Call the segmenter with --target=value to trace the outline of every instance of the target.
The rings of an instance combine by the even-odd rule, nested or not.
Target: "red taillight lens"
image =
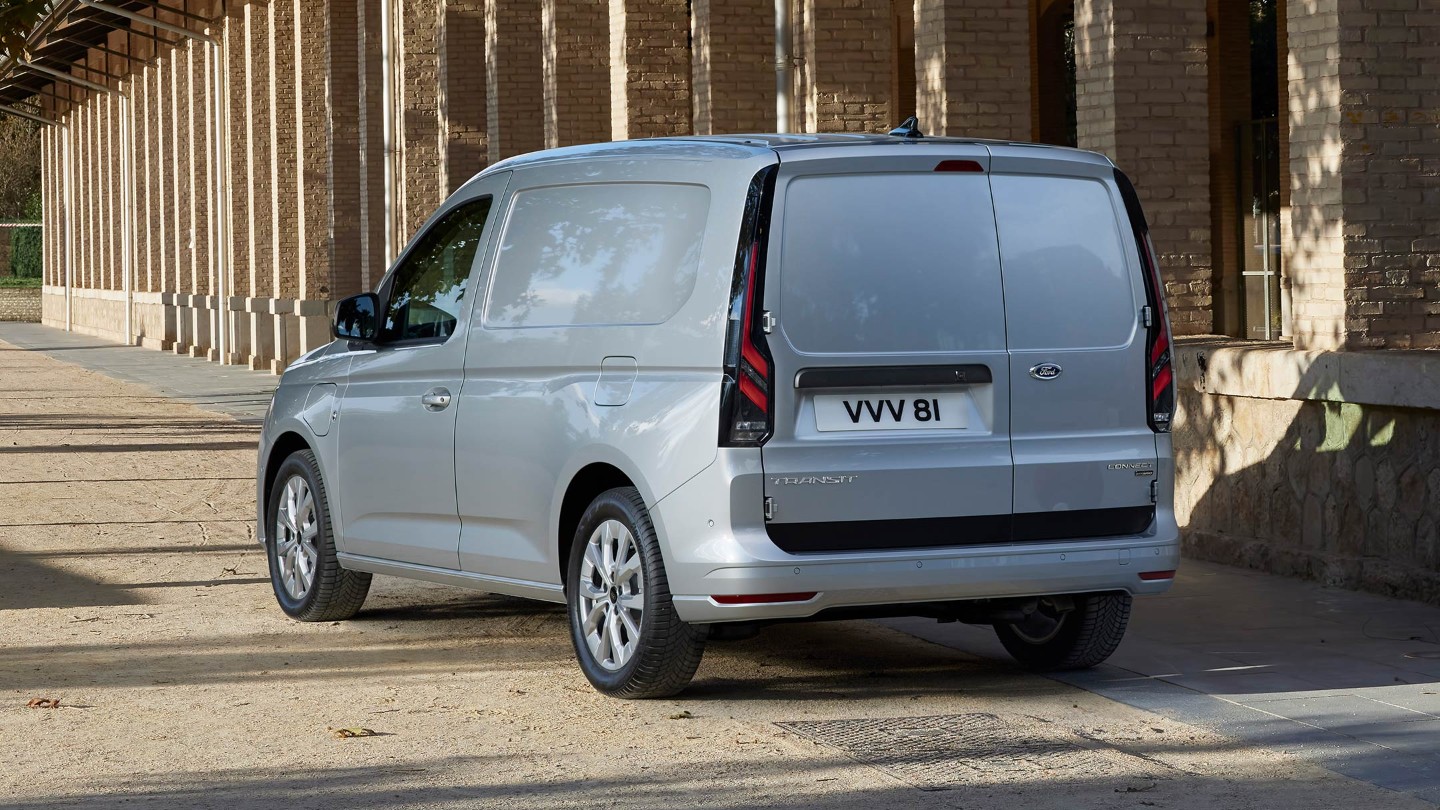
[[[1139,578],[1143,581],[1160,581],[1173,579],[1176,572],[1173,570],[1168,570],[1164,571],[1159,571],[1143,572],[1139,574]]]
[[[773,433],[772,396],[773,369],[761,321],[760,299],[763,294],[765,211],[773,184],[773,169],[761,172],[752,182],[740,238],[727,334],[721,406],[720,442],[722,446],[760,446]]]
[[[1150,426],[1157,432],[1169,432],[1175,403],[1171,337],[1163,295],[1163,288],[1158,269],[1158,263],[1148,231],[1141,240],[1142,256],[1151,287],[1151,322],[1149,332],[1148,371],[1149,415]]]
[[[973,160],[945,160],[936,165],[934,172],[950,172],[983,173],[985,168],[978,162]]]

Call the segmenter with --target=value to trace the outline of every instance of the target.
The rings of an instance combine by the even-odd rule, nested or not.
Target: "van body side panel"
[[[456,410],[453,406],[433,411],[421,401],[426,392],[443,389],[453,394],[461,388],[467,336],[463,328],[473,307],[473,291],[479,288],[484,258],[497,233],[495,211],[506,190],[510,175],[500,172],[470,183],[453,195],[419,231],[393,267],[403,267],[424,243],[426,234],[449,213],[488,197],[490,201],[480,241],[466,274],[465,297],[459,298],[455,331],[441,342],[384,344],[351,354],[346,386],[332,434],[339,450],[330,486],[342,493],[339,506],[344,537],[342,547],[348,553],[405,563],[454,570],[458,565],[457,551],[460,529],[456,505],[454,465]],[[393,268],[381,286],[383,302],[396,275]]]
[[[628,475],[651,505],[711,464],[716,455],[726,310],[746,192],[753,174],[775,161],[773,153],[761,155],[717,148],[712,160],[687,160],[656,158],[541,164],[516,169],[489,285],[472,318],[456,437],[456,478],[461,524],[460,565],[467,572],[552,584],[561,582],[558,554],[560,505],[573,476],[590,463],[610,464]],[[606,359],[625,358],[628,397],[616,398],[600,382]]]
[[[1158,476],[1155,435],[1147,423],[1143,275],[1111,168],[1031,156],[1034,150],[998,149],[990,171],[1004,280],[1011,388],[1011,444],[1015,463],[1014,502],[1017,539],[1133,535],[1149,532],[1153,518],[1152,487]]]
[[[984,147],[947,144],[942,148],[918,144],[878,148],[862,157],[839,149],[782,154],[772,218],[763,303],[779,324],[767,341],[774,358],[775,435],[762,447],[766,496],[774,507],[767,529],[781,548],[799,552],[1007,541],[1012,482],[1009,436],[1010,365],[1005,344],[1005,312],[989,187],[984,172],[935,172],[941,161],[963,159],[982,167],[989,162]],[[884,531],[873,522],[897,521]]]

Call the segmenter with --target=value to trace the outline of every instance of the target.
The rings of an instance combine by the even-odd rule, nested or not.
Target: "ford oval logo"
[[[1030,376],[1037,380],[1046,381],[1053,380],[1059,377],[1062,373],[1062,369],[1059,365],[1052,363],[1041,363],[1031,368],[1029,372]]]

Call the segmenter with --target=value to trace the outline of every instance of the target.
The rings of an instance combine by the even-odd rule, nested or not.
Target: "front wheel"
[[[656,535],[642,498],[633,486],[608,490],[593,501],[579,522],[568,561],[567,600],[571,637],[582,670],[596,690],[617,698],[640,699],[668,697],[681,691],[690,682],[700,662],[708,633],[705,628],[687,624],[676,617]]]
[[[1124,593],[1104,593],[1075,596],[1070,600],[1041,599],[1037,609],[1020,622],[996,622],[994,628],[1002,644],[1022,666],[1037,671],[1059,671],[1091,668],[1104,661],[1115,651],[1123,637],[1131,610],[1132,596]],[[1061,609],[1062,601],[1073,601],[1073,609]]]
[[[325,486],[314,454],[307,449],[289,455],[278,470],[268,501],[266,546],[272,585],[279,605],[291,618],[308,622],[335,621],[351,618],[358,612],[369,592],[371,574],[346,570],[339,565],[332,536]]]

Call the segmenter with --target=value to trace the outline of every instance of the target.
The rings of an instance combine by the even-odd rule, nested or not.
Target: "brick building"
[[[1178,334],[1184,383],[1177,432],[1181,517],[1192,553],[1440,601],[1440,434],[1433,421],[1440,404],[1440,355],[1400,350],[1440,347],[1440,8],[1431,0],[438,0],[59,0],[36,32],[30,62],[0,64],[0,109],[44,120],[45,323],[152,347],[274,370],[328,337],[327,302],[374,286],[391,258],[445,194],[493,160],[543,147],[621,138],[750,131],[878,131],[915,112],[927,133],[1066,143],[1105,153],[1134,178],[1152,224]]]

